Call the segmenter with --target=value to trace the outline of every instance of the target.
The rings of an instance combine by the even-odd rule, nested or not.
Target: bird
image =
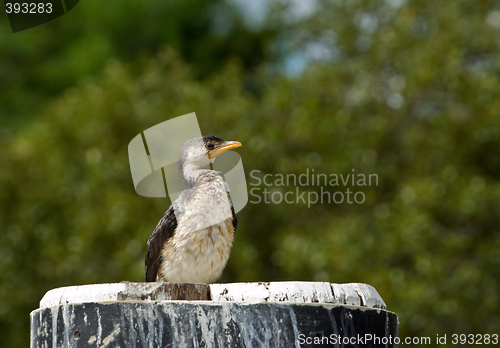
[[[228,150],[243,146],[239,141],[225,141],[215,135],[211,134],[201,137],[187,140],[181,148],[178,163],[179,174],[187,187],[172,203],[157,224],[148,240],[145,261],[146,282],[201,283],[212,283],[219,279],[226,265],[233,242],[237,224],[237,219],[229,192],[229,188],[220,172],[209,169],[210,164],[214,162],[216,157]]]

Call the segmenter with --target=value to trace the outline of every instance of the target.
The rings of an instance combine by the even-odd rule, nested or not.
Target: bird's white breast
[[[212,171],[208,171],[200,180],[194,189],[185,191],[173,205],[177,221],[177,227],[173,236],[165,244],[162,250],[162,262],[159,274],[163,281],[178,282],[212,283],[219,278],[228,260],[233,241],[234,229],[232,218],[231,204],[227,190],[227,185],[221,177]]]
[[[233,240],[234,228],[231,220],[226,220],[219,224],[188,233],[178,238],[173,238],[166,243],[162,251],[163,262],[160,271],[161,277],[165,280],[171,282],[184,282],[211,283],[216,281],[220,276],[228,260]]]

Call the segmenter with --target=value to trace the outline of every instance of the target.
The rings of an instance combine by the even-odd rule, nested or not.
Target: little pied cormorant
[[[146,282],[162,281],[169,282],[212,283],[219,278],[227,262],[237,225],[237,221],[227,184],[217,171],[206,169],[215,159],[219,155],[228,150],[242,146],[239,141],[226,141],[214,135],[209,135],[186,141],[181,149],[178,164],[179,172],[187,187],[168,209],[153,231],[149,239],[145,261],[146,275]]]

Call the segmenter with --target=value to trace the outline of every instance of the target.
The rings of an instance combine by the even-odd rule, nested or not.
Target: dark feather
[[[205,144],[205,145],[212,142],[215,145],[220,145],[225,142],[224,141],[223,139],[212,134],[208,135],[203,136],[203,140]]]
[[[159,222],[152,233],[148,241],[148,246],[145,260],[146,276],[146,282],[155,282],[162,260],[161,252],[166,241],[173,236],[177,226],[177,222],[173,207],[172,205],[171,205]]]
[[[237,220],[237,219],[233,205],[231,203],[232,218],[232,222],[234,229],[234,233],[236,230],[238,221]]]

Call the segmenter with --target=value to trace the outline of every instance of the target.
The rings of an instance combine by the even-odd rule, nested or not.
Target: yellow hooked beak
[[[240,147],[243,145],[238,141],[226,141],[220,146],[208,152],[208,155],[209,159],[215,158],[221,154],[226,151],[235,148]]]

